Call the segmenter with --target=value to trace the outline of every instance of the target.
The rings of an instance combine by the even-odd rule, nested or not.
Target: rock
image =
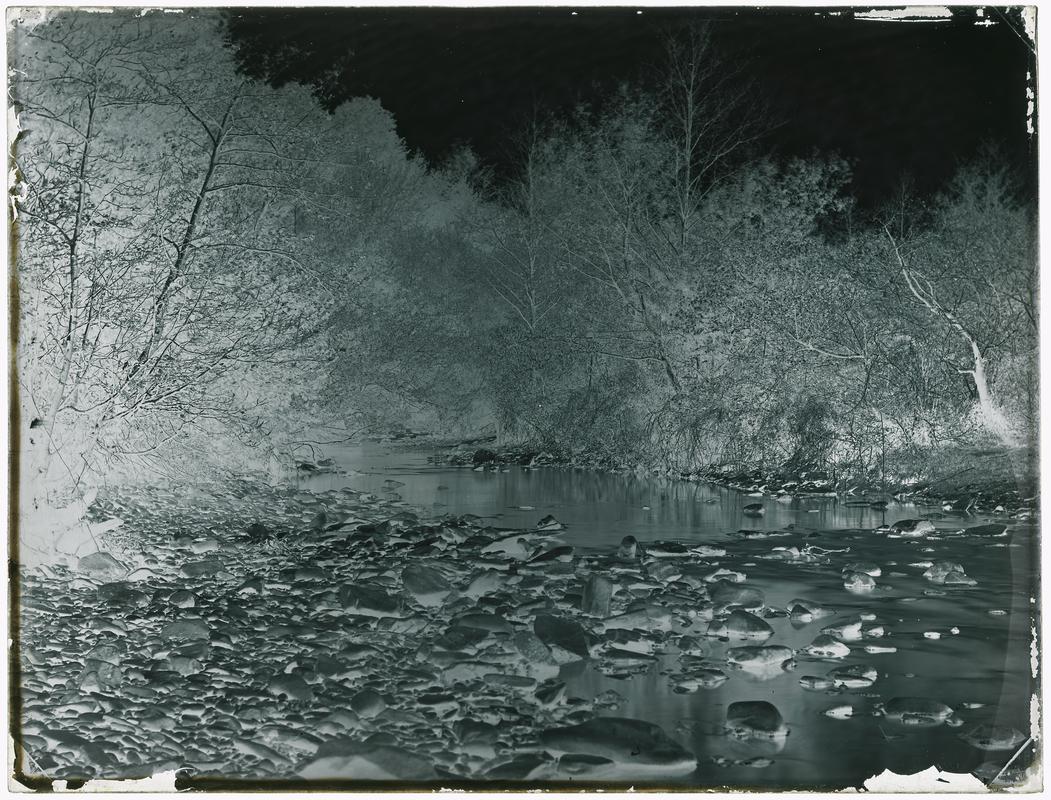
[[[311,780],[384,781],[428,781],[438,778],[430,761],[416,753],[396,745],[368,743],[351,739],[337,739],[322,744],[314,757],[300,767],[296,772],[299,777]]]
[[[104,584],[98,587],[97,594],[100,601],[119,606],[132,608],[144,606],[149,603],[149,595],[133,587],[123,580]]]
[[[481,612],[474,612],[457,616],[453,621],[455,626],[493,633],[504,634],[509,634],[514,631],[511,625],[503,616]]]
[[[587,658],[589,654],[587,635],[580,624],[570,619],[546,614],[541,614],[534,619],[534,632],[538,639],[550,647],[556,660],[564,663],[565,656],[560,657],[559,650],[580,658]]]
[[[101,579],[120,579],[128,573],[128,568],[106,551],[98,551],[79,558],[77,562],[77,570],[91,577]]]
[[[785,669],[787,664],[792,661],[794,653],[789,647],[776,645],[767,646],[749,646],[730,648],[727,652],[728,663],[732,666],[743,669],[764,670],[771,668]]]
[[[563,545],[546,551],[541,551],[530,557],[527,561],[527,565],[543,565],[558,562],[564,563],[572,561],[574,550],[573,546]]]
[[[563,530],[565,526],[551,515],[547,515],[538,522],[536,526],[537,531],[551,532]]]
[[[353,614],[380,618],[401,616],[402,606],[398,598],[388,594],[383,590],[365,586],[344,585],[340,587],[339,594],[340,601],[346,611]]]
[[[752,516],[757,517],[765,515],[765,509],[761,503],[752,503],[745,505],[742,509],[742,513],[747,516]]]
[[[884,715],[887,719],[906,726],[925,727],[933,727],[944,723],[953,716],[953,709],[943,703],[926,698],[908,697],[896,697],[886,702],[882,710]]]
[[[639,555],[639,544],[635,536],[628,535],[623,538],[617,552],[617,557],[621,559],[631,560],[636,559]]]
[[[364,719],[371,719],[381,713],[387,706],[386,702],[380,694],[370,689],[366,689],[357,693],[352,697],[350,702],[351,708],[358,716]]]
[[[935,531],[935,526],[930,520],[904,519],[891,524],[888,529],[889,533],[902,537],[920,537]]]
[[[948,561],[934,562],[923,574],[923,577],[936,584],[944,584],[948,575],[953,572],[961,574],[965,573],[964,569],[959,563]]]
[[[165,640],[172,639],[184,639],[189,640],[208,639],[210,634],[209,626],[202,619],[185,619],[171,622],[160,630],[160,637]]]
[[[843,587],[849,591],[863,593],[873,591],[876,587],[876,582],[870,575],[863,573],[848,571],[843,573]]]
[[[712,636],[735,639],[744,639],[764,641],[773,635],[773,630],[766,621],[746,611],[740,610],[734,610],[724,622],[714,622],[709,625],[708,635]]]
[[[475,599],[500,590],[506,584],[506,576],[494,570],[488,570],[474,576],[466,588],[461,592],[464,596]]]
[[[453,589],[448,580],[436,569],[426,566],[413,564],[404,568],[401,575],[404,588],[418,603],[426,607],[434,607],[442,605]]]
[[[847,703],[829,708],[822,713],[826,716],[835,719],[848,719],[854,716],[855,708]]]
[[[834,626],[829,626],[822,629],[821,633],[844,642],[856,641],[862,639],[862,621],[855,621],[857,622],[846,623]]]
[[[943,582],[947,586],[973,586],[977,585],[977,581],[960,571],[952,571],[945,576]]]
[[[850,689],[867,688],[873,684],[878,678],[878,672],[873,668],[862,665],[853,665],[845,667],[838,668],[831,671],[828,676],[836,686]]]
[[[221,545],[219,541],[213,537],[209,537],[204,539],[198,540],[191,543],[190,548],[195,554],[201,554],[219,549]]]
[[[803,688],[812,691],[825,691],[834,687],[833,681],[827,678],[807,675],[800,678],[799,683]]]
[[[481,553],[496,555],[520,561],[526,561],[533,553],[533,549],[526,538],[520,534],[515,533],[492,542],[482,548]]]
[[[592,574],[585,583],[583,592],[582,611],[586,614],[604,618],[609,616],[614,584],[609,578],[598,574]]]
[[[497,454],[491,450],[482,448],[474,452],[471,459],[472,463],[476,465],[487,464],[491,463],[497,460]]]
[[[273,533],[266,525],[256,522],[249,525],[246,531],[247,538],[252,541],[259,542],[272,538]]]
[[[778,709],[767,701],[740,701],[732,703],[727,709],[726,730],[730,735],[741,738],[782,739],[788,735],[789,730]]]
[[[835,612],[831,609],[822,606],[816,602],[801,598],[795,598],[788,603],[788,608],[791,619],[795,622],[801,622],[806,623],[814,620],[833,615]]]
[[[223,564],[217,559],[207,559],[203,560],[184,563],[180,570],[181,574],[187,577],[199,577],[215,575],[223,569]]]
[[[712,584],[710,592],[711,600],[717,606],[727,606],[734,605],[739,606],[746,610],[755,611],[762,608],[765,601],[763,593],[759,590],[745,585],[729,581],[719,580]]]
[[[177,608],[191,608],[195,606],[196,602],[196,597],[193,592],[186,590],[175,590],[168,598],[168,603]]]
[[[540,664],[554,664],[555,662],[549,647],[533,633],[526,631],[522,631],[515,634],[512,640],[514,646],[521,656],[528,662]]]
[[[1006,532],[1007,526],[1001,523],[992,523],[969,527],[965,529],[964,534],[968,536],[985,537],[996,537],[1000,536]]]
[[[291,700],[302,702],[311,702],[314,698],[313,691],[303,678],[294,674],[281,674],[272,678],[267,686],[270,693],[280,697],[286,697]]]
[[[844,572],[853,572],[866,574],[872,577],[879,577],[883,574],[880,566],[870,562],[854,562],[844,568]]]
[[[821,634],[812,641],[812,643],[803,649],[804,654],[827,658],[841,658],[850,654],[850,647],[829,635],[825,634]]]
[[[657,773],[662,774],[682,774],[692,772],[697,766],[696,757],[668,736],[659,726],[636,719],[605,717],[591,720],[574,726],[552,728],[539,732],[540,745],[551,752],[581,754],[606,758],[630,769],[633,774]]]
[[[655,604],[647,603],[643,607],[606,619],[603,624],[606,630],[622,630],[671,631],[673,624],[673,614],[666,608]]]
[[[1027,738],[1023,733],[1011,727],[983,724],[975,727],[961,734],[959,738],[978,749],[986,751],[1013,750],[1019,747]]]

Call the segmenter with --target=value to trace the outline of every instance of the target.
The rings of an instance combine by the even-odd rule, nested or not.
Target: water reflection
[[[848,506],[831,498],[798,498],[786,503],[686,482],[567,469],[487,471],[429,466],[425,453],[368,444],[333,454],[348,474],[311,476],[309,486],[318,490],[347,486],[381,495],[388,494],[392,477],[405,484],[396,491],[406,503],[437,513],[471,513],[491,518],[494,525],[525,528],[549,513],[568,525],[564,539],[580,549],[611,551],[629,533],[644,542],[660,539],[713,543],[728,549],[727,565],[747,571],[748,585],[762,587],[768,607],[785,609],[790,599],[803,597],[835,610],[835,616],[802,625],[785,618],[769,620],[776,634],[767,642],[797,650],[795,670],[773,669],[757,674],[726,667],[726,643],[712,640],[708,662],[727,671],[731,679],[716,688],[678,694],[668,676],[682,674],[685,666],[672,646],[648,671],[623,680],[605,676],[584,663],[562,669],[571,694],[592,698],[612,689],[623,701],[605,713],[654,721],[698,756],[699,771],[676,782],[701,786],[829,789],[858,784],[885,769],[908,775],[933,765],[950,772],[966,772],[989,760],[1004,765],[1012,752],[986,753],[960,740],[958,728],[905,726],[877,715],[880,703],[895,697],[931,698],[960,709],[967,729],[982,722],[1027,730],[1033,686],[1029,650],[1036,538],[1031,528],[1016,528],[1005,538],[951,536],[953,530],[987,521],[977,517],[948,517],[935,537],[890,539],[870,533],[876,526],[925,512],[912,505],[892,505],[886,510]],[[747,699],[774,702],[791,731],[783,741],[737,740],[723,734],[729,704]],[[798,653],[826,626],[862,613],[871,614],[888,634],[876,642],[854,643],[845,659],[823,659]],[[766,559],[785,539],[751,539],[730,535],[736,531],[772,531],[791,526],[810,535],[805,543],[822,547],[832,555],[831,565]],[[873,666],[880,676],[871,688],[829,692],[805,690],[798,681],[803,675],[826,676],[834,667]],[[925,580],[916,564],[937,559],[960,562],[977,587],[938,587]],[[871,590],[847,592],[840,570],[845,563],[871,561],[882,569]],[[849,703],[853,714],[844,720],[825,715],[826,710]],[[760,501],[766,513],[759,518],[742,514],[743,505]]]

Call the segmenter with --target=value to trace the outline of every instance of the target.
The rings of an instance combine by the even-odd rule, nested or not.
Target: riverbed
[[[795,669],[757,677],[744,670],[717,688],[682,693],[671,678],[682,673],[681,654],[669,647],[648,671],[621,679],[603,675],[585,660],[562,668],[570,692],[590,699],[612,691],[622,700],[605,714],[655,722],[698,758],[698,771],[665,783],[774,789],[855,787],[884,770],[910,775],[933,765],[946,772],[998,771],[1020,748],[984,750],[960,735],[986,724],[1028,733],[1035,682],[1031,660],[1038,562],[1033,525],[1016,524],[1003,515],[980,516],[893,502],[886,510],[851,506],[835,497],[753,498],[729,489],[671,479],[566,468],[489,467],[483,470],[428,464],[429,450],[371,443],[328,452],[345,473],[311,476],[301,484],[315,491],[347,487],[397,498],[431,515],[475,514],[497,528],[529,528],[547,514],[567,525],[562,538],[584,555],[612,552],[628,534],[645,543],[662,540],[726,547],[725,565],[747,574],[748,584],[763,588],[767,608],[785,610],[792,599],[804,597],[836,612],[828,619],[806,625],[784,616],[767,620],[775,632],[769,642],[797,650]],[[732,702],[768,700],[782,713],[790,734],[771,741],[726,737],[723,723]],[[845,657],[832,659],[800,654],[822,627],[859,618],[863,614],[884,630],[881,637],[856,642]],[[883,703],[899,697],[932,699],[956,710],[950,725],[895,725],[879,714]],[[875,668],[879,677],[870,687],[807,691],[799,679],[851,666]],[[769,557],[788,540],[744,534],[787,530],[827,555],[827,564],[792,563]],[[936,532],[926,537],[874,536],[873,529],[901,519],[935,517]],[[925,564],[944,561],[960,563],[975,585],[943,586],[923,577]],[[841,568],[855,562],[867,562],[879,568],[874,591],[852,592],[844,588]],[[718,663],[737,642],[710,638],[709,662]],[[1002,535],[968,535],[963,531],[994,522],[1009,525]],[[763,516],[745,515],[744,505],[759,502]],[[1024,749],[1014,768],[1032,758]]]

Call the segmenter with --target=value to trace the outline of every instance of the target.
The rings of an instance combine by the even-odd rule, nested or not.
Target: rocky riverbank
[[[880,693],[879,685],[909,645],[957,635],[946,620],[929,620],[921,633],[896,627],[891,603],[984,591],[981,619],[1012,613],[984,571],[1012,540],[1006,525],[961,529],[913,521],[874,531],[730,531],[712,543],[625,541],[616,553],[581,553],[565,541],[559,520],[545,517],[529,530],[501,530],[471,516],[422,518],[406,505],[348,489],[317,493],[239,484],[206,492],[142,491],[99,499],[91,513],[126,523],[75,567],[24,570],[19,583],[17,735],[20,779],[27,785],[143,777],[176,769],[182,788],[341,786],[373,781],[429,786],[574,785],[583,782],[717,786],[770,766],[794,725],[797,739],[818,723],[782,714],[788,694],[731,703],[712,717],[683,719],[674,730],[618,713],[624,698],[614,689],[583,697],[569,689],[571,671],[585,669],[617,682],[655,673],[673,694],[717,691],[737,683],[777,681],[794,669],[801,675],[791,692],[826,695],[832,704],[820,725],[880,716],[900,736],[958,725],[961,758],[988,781],[1017,782],[1028,756],[1001,770],[1024,741],[1022,716],[1005,728],[1002,708]],[[772,577],[789,571],[833,587],[844,604],[871,596],[873,612],[844,613],[823,598],[774,598]],[[688,743],[699,725],[726,739],[725,753],[700,760]]]
[[[782,470],[715,465],[689,472],[650,470],[652,474],[669,476],[684,480],[709,483],[753,495],[786,499],[796,497],[841,496],[846,504],[881,508],[896,500],[931,506],[933,515],[940,510],[1004,514],[1016,519],[1028,519],[1038,511],[1036,473],[1028,453],[1015,456],[1016,463],[1027,464],[1027,474],[1020,480],[1013,474],[1009,455],[1001,451],[967,449],[947,451],[921,466],[898,470],[881,483],[871,483],[816,470],[796,472]],[[493,449],[491,440],[473,440],[465,444],[449,445],[430,458],[433,462],[470,467],[478,471],[504,469],[512,465],[534,468],[553,466],[597,469],[616,472],[637,471],[625,466],[606,463],[522,444]]]

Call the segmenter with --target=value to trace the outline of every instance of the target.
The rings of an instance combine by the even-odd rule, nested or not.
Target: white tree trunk
[[[974,359],[974,368],[970,372],[975,382],[978,398],[978,409],[982,423],[986,430],[1005,446],[1009,448],[1018,448],[1021,444],[1014,427],[1004,412],[993,398],[988,384],[985,360],[977,345],[971,340],[971,346]]]

